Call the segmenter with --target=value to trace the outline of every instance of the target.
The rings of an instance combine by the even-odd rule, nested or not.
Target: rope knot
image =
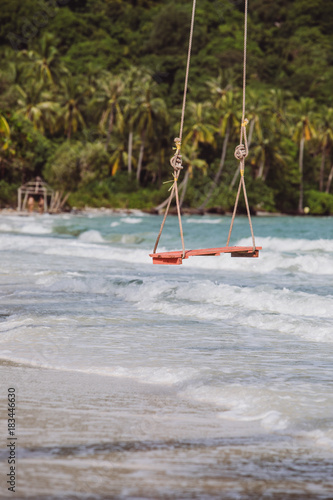
[[[174,139],[174,141],[176,145],[176,149],[179,150],[181,149],[181,139],[177,137],[177,138]]]
[[[179,154],[181,146],[180,138],[175,138],[174,141],[176,145],[176,151],[172,158],[170,159],[170,163],[172,167],[173,167],[175,171],[179,171],[179,170],[183,169],[182,162],[182,156],[183,155]]]
[[[240,161],[244,160],[247,156],[247,152],[245,147],[243,144],[239,144],[235,149],[234,155],[236,159]]]

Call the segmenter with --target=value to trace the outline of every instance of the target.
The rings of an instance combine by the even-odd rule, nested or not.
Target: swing
[[[226,246],[214,248],[189,250],[185,250],[180,208],[178,189],[178,180],[182,166],[181,144],[183,131],[189,71],[192,43],[195,13],[196,4],[196,0],[193,0],[192,14],[185,81],[179,138],[175,138],[176,150],[174,156],[170,159],[170,163],[173,168],[173,183],[162,223],[154,248],[153,253],[149,255],[153,260],[153,264],[172,265],[181,265],[183,260],[193,256],[218,256],[224,253],[230,253],[232,257],[250,257],[255,258],[259,256],[259,251],[262,247],[256,247],[251,219],[244,178],[245,160],[248,154],[248,148],[246,132],[246,126],[248,121],[245,117],[246,66],[247,28],[247,20],[248,0],[245,0],[244,35],[244,53],[243,76],[243,95],[242,118],[240,130],[240,143],[235,150],[235,157],[239,162],[240,176],[240,180],[234,208]],[[181,251],[161,252],[157,252],[157,248],[171,203],[175,195],[182,247]],[[252,246],[229,246],[230,239],[238,204],[241,188],[243,188],[243,191],[252,238]],[[242,142],[244,138],[244,145]]]

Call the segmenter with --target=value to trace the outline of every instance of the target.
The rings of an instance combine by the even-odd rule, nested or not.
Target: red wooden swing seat
[[[255,251],[253,247],[235,246],[228,246],[226,247],[213,248],[205,249],[198,249],[185,251],[185,255],[183,258],[183,251],[161,252],[157,252],[149,255],[153,260],[153,264],[170,265],[181,265],[183,259],[187,259],[192,256],[218,256],[222,253],[230,253],[232,257],[250,257],[257,258],[262,247],[255,247]]]
[[[240,143],[235,150],[235,156],[239,162],[240,181],[227,241],[227,246],[223,247],[203,249],[174,251],[170,252],[157,252],[157,248],[160,238],[173,196],[175,196],[182,244],[182,248],[185,249],[181,219],[181,205],[179,198],[177,183],[182,165],[181,145],[183,129],[186,98],[187,91],[193,30],[196,0],[193,0],[192,15],[187,63],[186,71],[179,137],[175,138],[176,152],[169,162],[174,170],[171,191],[169,198],[167,202],[167,206],[153,252],[150,256],[153,260],[153,264],[170,265],[181,265],[183,260],[193,256],[218,256],[223,253],[230,253],[232,257],[258,257],[262,247],[255,246],[255,242],[246,190],[244,177],[245,159],[248,154],[248,146],[246,132],[246,126],[248,121],[245,117],[246,64],[247,32],[247,20],[248,0],[245,0],[244,33],[243,80],[243,98],[242,117],[240,135]],[[253,246],[228,246],[237,209],[241,188],[243,188],[244,197],[251,231]],[[215,185],[215,189],[217,181],[213,181]]]

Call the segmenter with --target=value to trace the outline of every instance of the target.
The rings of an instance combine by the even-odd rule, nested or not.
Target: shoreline
[[[154,209],[130,209],[124,208],[88,207],[78,209],[74,208],[69,211],[55,212],[44,212],[50,215],[58,215],[62,214],[79,215],[99,214],[102,215],[115,215],[119,214],[130,215],[146,214],[153,215],[163,215],[165,210],[158,211]],[[300,214],[296,213],[268,212],[259,210],[250,214],[254,217],[285,217],[289,216],[302,217],[308,216],[319,217],[331,217],[332,215],[315,214],[307,213]],[[224,212],[218,209],[201,210],[192,208],[185,208],[181,211],[184,216],[192,215],[199,216],[205,216],[209,215],[218,216],[224,216],[231,217],[233,212]],[[17,209],[9,208],[2,208],[0,211],[0,215],[27,217],[41,215],[36,211],[30,213],[27,211],[18,211]],[[169,211],[169,215],[177,216],[177,212],[175,209]],[[246,213],[237,213],[237,216],[246,216]]]

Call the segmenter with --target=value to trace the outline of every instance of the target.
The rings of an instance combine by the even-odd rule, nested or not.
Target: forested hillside
[[[71,206],[92,206],[148,208],[158,205],[167,197],[172,175],[169,159],[173,153],[174,138],[178,135],[188,42],[192,0],[24,0],[2,0],[0,16],[0,207],[15,205],[17,187],[39,174],[56,189],[72,192],[69,199]],[[249,0],[247,91],[247,107],[249,155],[246,161],[246,182],[252,210],[282,211],[302,214],[304,205],[310,207],[310,213],[333,214],[333,3],[322,0]],[[238,168],[234,150],[239,141],[242,99],[241,94],[243,55],[244,2],[237,0],[198,0],[182,150],[184,168],[180,186],[183,207],[230,210],[234,202]]]

